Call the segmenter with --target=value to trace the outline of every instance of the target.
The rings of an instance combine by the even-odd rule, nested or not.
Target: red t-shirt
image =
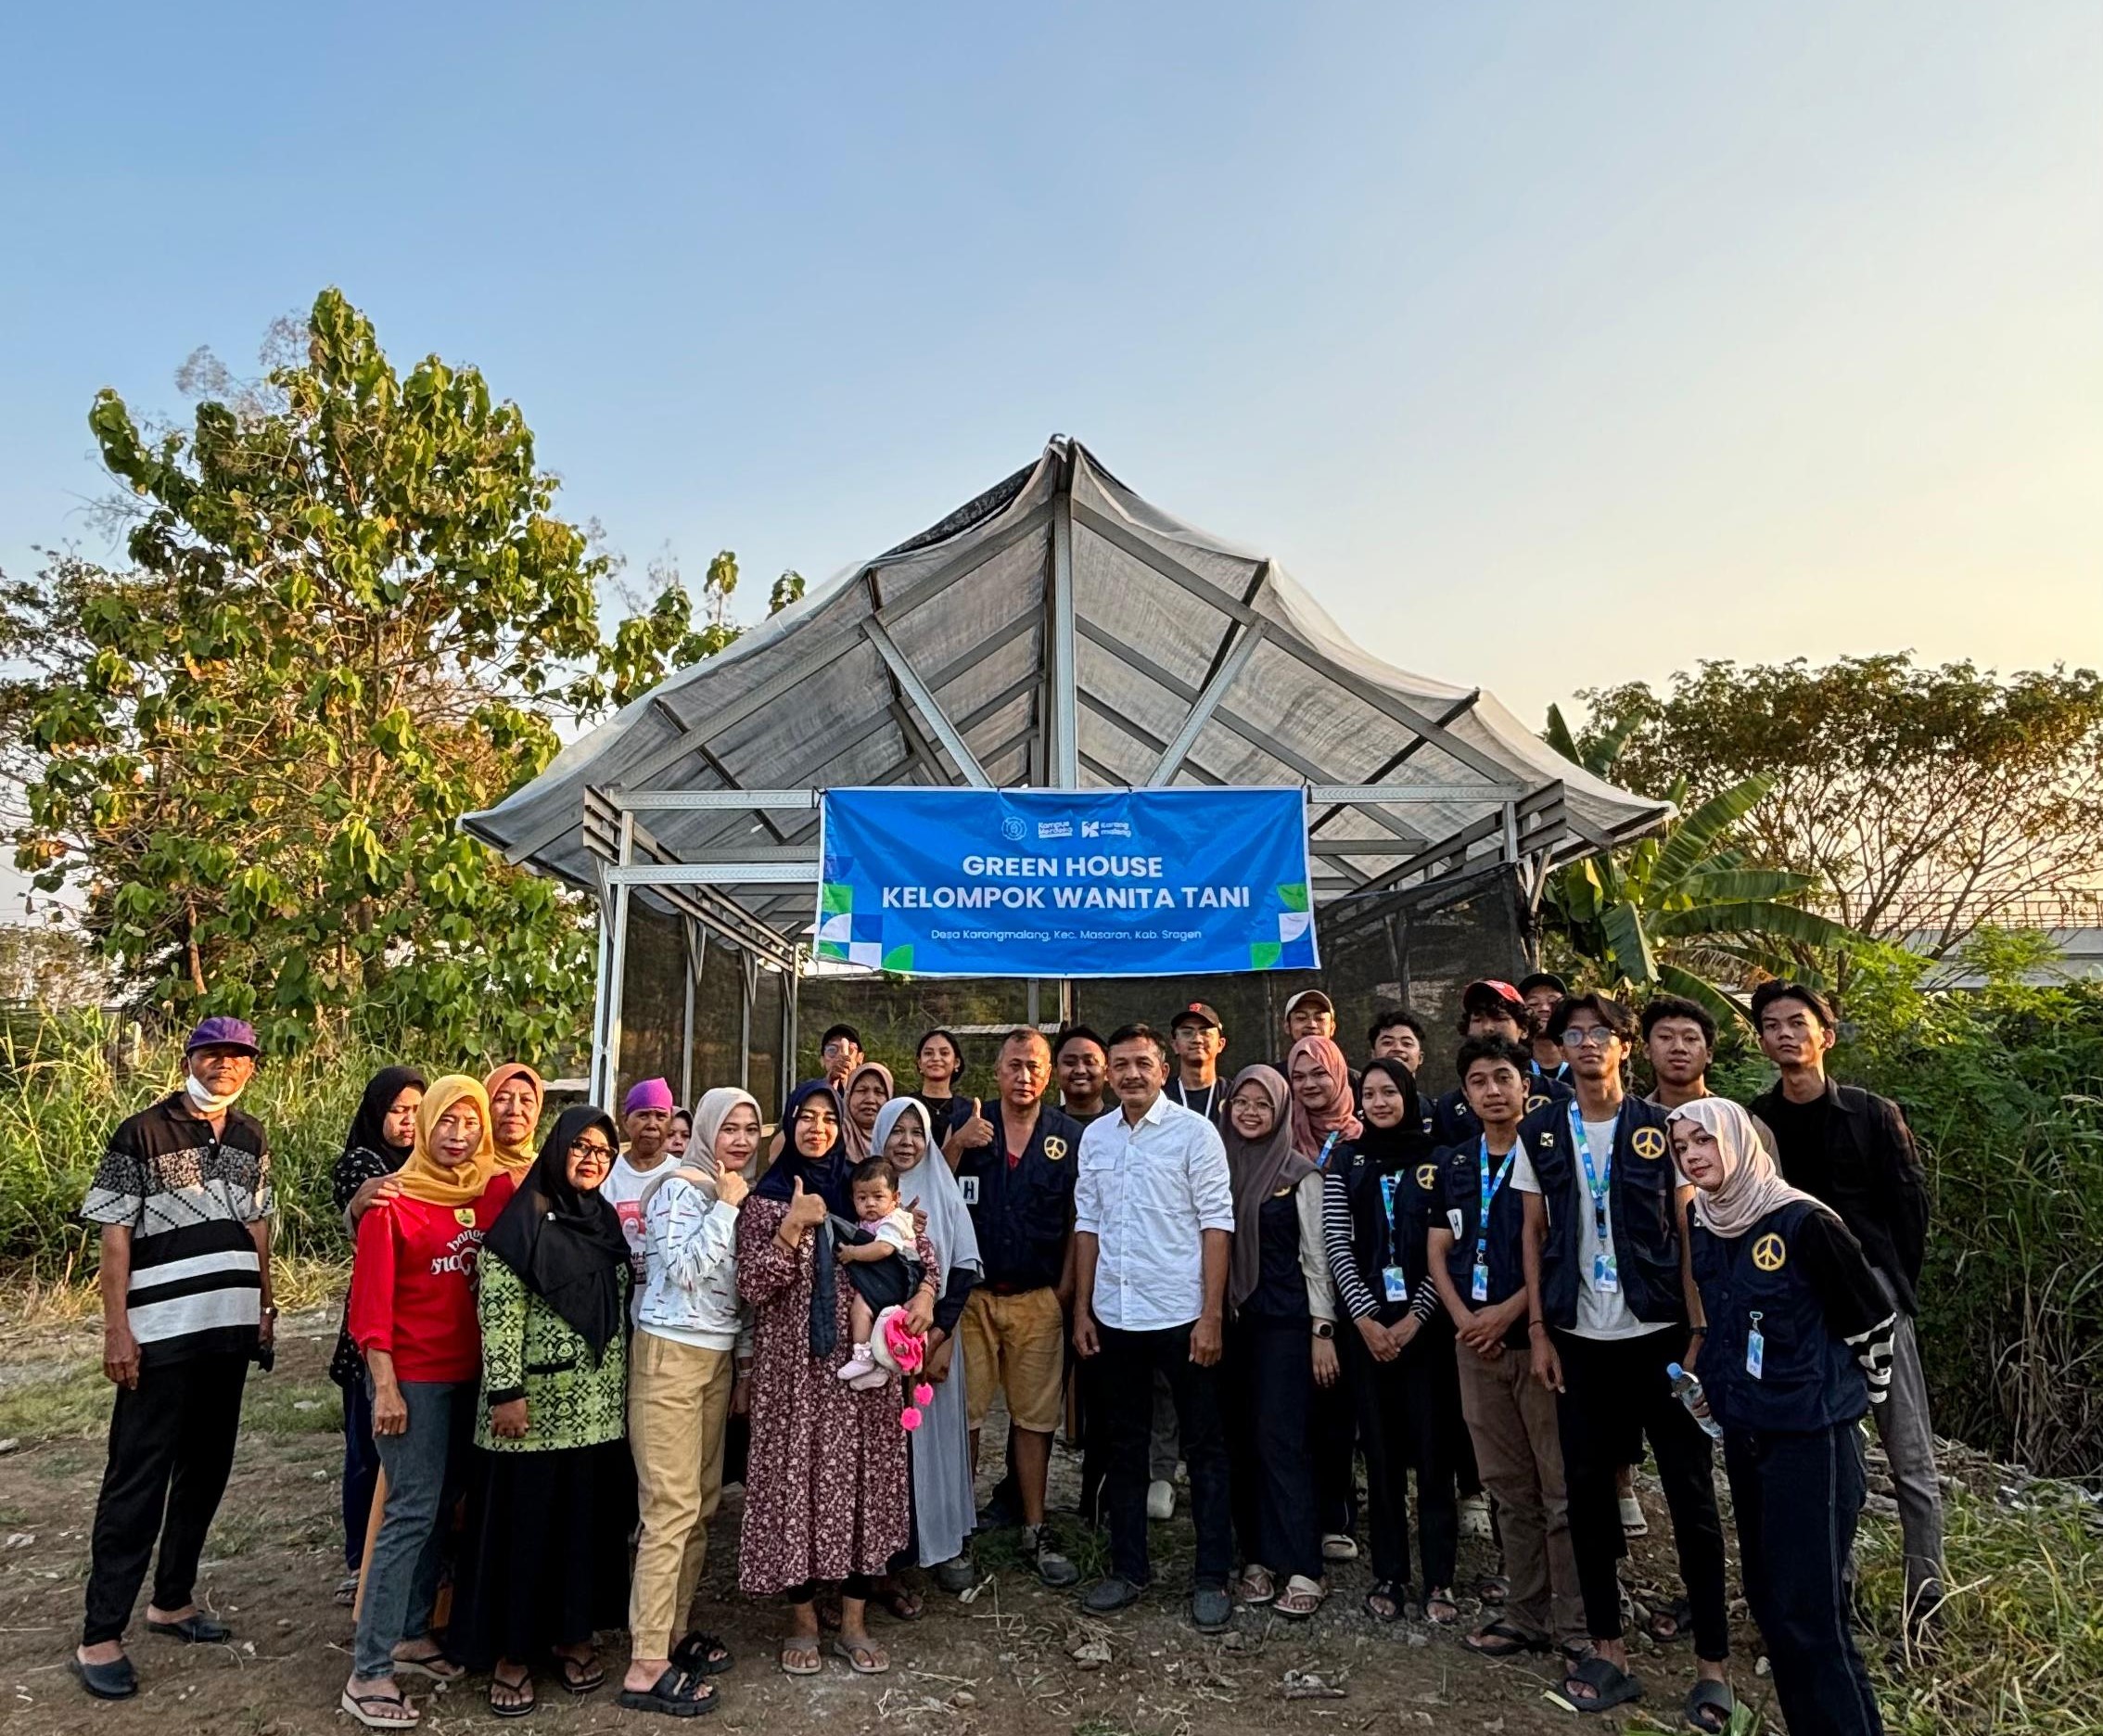
[[[513,1177],[500,1172],[474,1206],[456,1210],[400,1195],[371,1206],[360,1221],[349,1308],[349,1330],[361,1352],[389,1351],[398,1381],[458,1382],[479,1377],[480,1347],[475,1288],[477,1258],[484,1236],[515,1191]]]

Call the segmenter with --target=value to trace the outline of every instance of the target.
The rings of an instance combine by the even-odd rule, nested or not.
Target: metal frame
[[[1009,780],[1054,788],[1297,782],[1306,791],[1310,863],[1324,935],[1342,938],[1467,894],[1487,870],[1510,866],[1531,905],[1554,864],[1639,836],[1670,813],[1662,803],[1605,832],[1574,811],[1561,782],[1504,762],[1452,728],[1478,703],[1478,689],[1427,708],[1360,676],[1301,633],[1286,610],[1264,607],[1273,568],[1258,559],[1231,591],[1141,523],[1075,497],[1080,449],[1061,438],[990,506],[1005,522],[959,516],[969,542],[907,580],[898,563],[927,561],[941,541],[923,537],[869,564],[796,629],[799,656],[701,716],[682,718],[661,694],[645,710],[667,733],[620,770],[618,782],[584,790],[582,836],[589,870],[561,869],[597,893],[600,913],[591,1088],[608,1102],[618,1081],[631,913],[638,897],[677,915],[684,950],[681,1094],[691,1096],[696,1002],[710,945],[736,953],[746,1080],[760,971],[781,974],[783,1066],[793,1067],[811,888],[821,874],[821,792],[835,784],[924,783],[989,788]],[[1221,622],[1201,678],[1188,681],[1077,607],[1076,537],[1093,536],[1142,566]],[[1323,677],[1399,736],[1367,782],[1332,783],[1323,766],[1263,722],[1262,675],[1281,656]],[[858,738],[769,768],[779,784],[743,789],[732,769],[738,728],[814,680],[874,680],[880,699]],[[934,667],[922,667],[901,638],[901,622],[988,564],[1033,540],[1043,575],[1039,599]],[[1081,678],[1083,641],[1128,675],[1181,702],[1181,720],[1165,740]],[[1018,641],[1034,634],[1040,649],[1032,668],[962,710],[943,693]],[[513,861],[531,859],[571,830],[571,820],[507,840]],[[1407,782],[1404,767],[1428,748],[1452,770]],[[1082,742],[1083,714],[1110,730],[1118,748]],[[648,830],[653,819],[686,839],[675,851]],[[881,771],[868,772],[873,732],[886,745]],[[1071,1009],[1072,983],[1057,982],[1058,1009]],[[1032,1018],[1044,1002],[1031,981]]]

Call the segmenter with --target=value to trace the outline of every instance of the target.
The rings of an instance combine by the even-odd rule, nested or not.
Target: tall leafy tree
[[[496,400],[479,372],[428,357],[404,375],[389,363],[365,318],[333,288],[315,300],[300,353],[249,390],[205,400],[187,430],[148,431],[114,390],[98,395],[89,419],[106,465],[138,504],[123,572],[65,557],[6,594],[6,637],[26,670],[0,691],[0,720],[32,760],[17,859],[47,889],[76,883],[92,936],[147,1000],[184,1013],[199,1005],[260,1015],[276,1043],[294,1047],[350,1011],[408,1022],[468,1050],[496,1042],[534,1052],[570,1029],[591,982],[580,911],[551,883],[513,871],[458,831],[457,820],[539,771],[557,747],[555,722],[608,696],[596,615],[604,559],[554,508],[556,481],[536,465],[532,434],[516,405]]]
[[[1905,654],[1754,666],[1715,660],[1676,675],[1663,694],[1641,683],[1587,693],[1591,727],[1555,745],[1574,758],[1607,749],[1622,783],[1658,795],[1678,783],[1701,799],[1762,777],[1765,792],[1740,822],[1738,835],[1751,857],[1817,882],[1817,907],[1858,932],[1906,942],[1934,958],[1948,956],[1980,927],[2049,925],[2058,906],[2095,900],[2103,884],[2103,679],[2087,670],[2020,672],[2005,679],[1965,661],[1924,669]]]

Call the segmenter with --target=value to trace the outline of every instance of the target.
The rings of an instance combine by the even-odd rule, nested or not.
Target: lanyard
[[[1611,1139],[1603,1159],[1595,1170],[1594,1158],[1586,1134],[1581,1111],[1574,1099],[1568,1111],[1573,1138],[1583,1166],[1586,1182],[1594,1208],[1596,1240],[1603,1247],[1610,1236],[1608,1204],[1612,1176],[1612,1146]],[[1612,1128],[1617,1138],[1620,1110],[1617,1106]]]
[[[1477,1241],[1474,1260],[1475,1267],[1486,1274],[1486,1256],[1487,1232],[1492,1203],[1511,1171],[1520,1145],[1516,1136],[1493,1181],[1490,1168],[1490,1155],[1485,1133],[1480,1140],[1479,1166],[1480,1206]]]
[[[1207,1089],[1204,1107],[1201,1111],[1192,1100],[1191,1089],[1179,1079],[1177,1087],[1180,1104],[1200,1114],[1209,1121],[1212,1112],[1219,1081],[1216,1079]]]

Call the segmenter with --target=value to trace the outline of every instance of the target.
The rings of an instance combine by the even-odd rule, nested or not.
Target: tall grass
[[[77,1215],[88,1183],[116,1122],[181,1084],[184,1070],[177,1042],[146,1040],[131,1024],[95,1011],[58,1014],[0,1011],[0,1259],[19,1281],[48,1286],[82,1280],[93,1272],[95,1231]],[[241,1104],[261,1121],[269,1140],[278,1211],[277,1246],[291,1261],[341,1258],[349,1248],[330,1195],[330,1173],[366,1079],[396,1057],[359,1048],[265,1062]]]

